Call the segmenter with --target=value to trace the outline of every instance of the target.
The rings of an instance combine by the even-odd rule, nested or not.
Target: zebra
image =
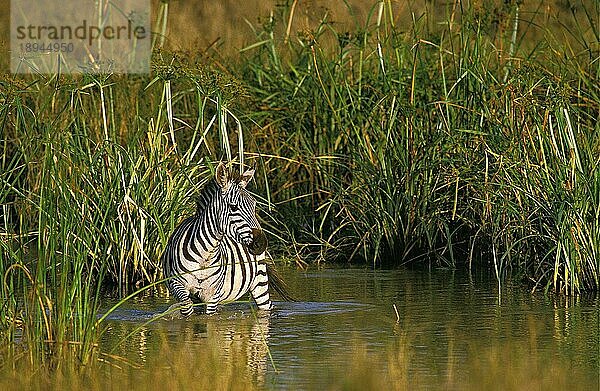
[[[211,314],[216,311],[218,304],[234,301],[249,292],[259,309],[267,311],[273,309],[269,291],[270,284],[283,298],[290,299],[284,284],[266,258],[267,239],[256,217],[256,200],[245,188],[254,176],[254,169],[247,170],[242,174],[228,170],[221,161],[216,168],[215,176],[202,189],[198,198],[196,214],[184,220],[175,230],[168,242],[162,256],[163,273],[170,293],[178,300],[182,317],[189,317],[194,310],[193,303],[205,303],[205,314]]]

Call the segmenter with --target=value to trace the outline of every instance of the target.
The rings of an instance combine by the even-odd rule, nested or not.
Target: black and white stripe
[[[206,185],[197,201],[197,214],[183,221],[177,228],[169,240],[162,257],[163,271],[171,294],[182,304],[181,311],[182,315],[188,317],[193,311],[193,303],[206,303],[206,314],[214,313],[218,304],[233,301],[250,292],[259,309],[268,310],[272,307],[269,292],[269,281],[265,253],[267,241],[256,217],[256,201],[245,188],[254,175],[254,170],[249,170],[240,176],[230,172],[221,162],[216,171],[215,177]]]

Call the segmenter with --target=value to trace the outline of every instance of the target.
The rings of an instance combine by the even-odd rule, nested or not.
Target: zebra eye
[[[238,210],[239,208],[237,204],[230,204],[229,207],[232,212],[234,212]]]

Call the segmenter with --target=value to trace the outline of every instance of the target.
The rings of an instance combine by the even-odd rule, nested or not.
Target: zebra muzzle
[[[249,252],[254,255],[258,255],[263,253],[267,247],[267,240],[266,236],[261,229],[256,228],[252,228],[252,241],[247,247]]]

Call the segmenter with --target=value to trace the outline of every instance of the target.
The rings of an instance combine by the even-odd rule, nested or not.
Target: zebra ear
[[[215,180],[218,186],[222,188],[225,188],[229,179],[229,174],[228,170],[222,162],[219,162],[215,174]]]
[[[245,188],[247,184],[251,181],[254,175],[255,171],[254,169],[250,169],[250,170],[245,171],[242,175],[240,179],[240,185]]]

